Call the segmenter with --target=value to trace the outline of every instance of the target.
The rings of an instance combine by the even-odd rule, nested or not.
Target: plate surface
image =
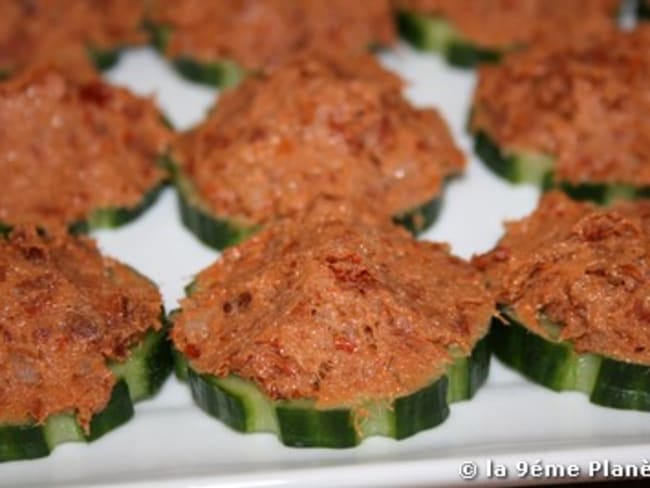
[[[650,417],[643,413],[612,410],[591,405],[582,393],[557,394],[525,381],[493,360],[489,381],[473,401],[452,405],[450,418],[438,428],[399,442],[380,438],[369,439],[358,448],[342,450],[284,448],[271,434],[238,435],[194,406],[186,387],[171,377],[157,398],[137,405],[134,420],[91,445],[68,444],[58,447],[48,459],[0,464],[0,486],[20,487],[109,485],[123,487],[182,487],[186,486],[243,487],[290,486],[424,486],[466,484],[458,474],[463,461],[476,462],[480,479],[487,482],[488,461],[505,464],[512,482],[523,482],[517,475],[523,473],[525,462],[576,463],[585,476],[590,462],[626,462],[641,466],[650,456]],[[522,217],[533,209],[539,192],[527,186],[513,187],[492,175],[472,156],[471,141],[464,129],[475,78],[471,72],[449,68],[435,56],[418,54],[402,45],[381,57],[386,66],[398,72],[408,83],[406,94],[416,105],[441,109],[470,163],[466,175],[449,185],[440,219],[423,238],[450,242],[454,253],[466,257],[491,248],[502,233],[502,220]],[[95,233],[104,252],[130,264],[156,281],[162,290],[168,311],[175,307],[192,276],[219,256],[199,243],[180,223],[173,190],[167,189],[155,206],[137,221],[118,230]],[[162,109],[181,130],[199,122],[215,99],[215,91],[183,81],[148,48],[129,51],[106,77],[141,94],[155,95]],[[528,475],[527,481],[541,481]]]

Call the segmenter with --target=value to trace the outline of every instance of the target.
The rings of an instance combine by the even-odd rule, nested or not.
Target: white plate
[[[453,405],[449,419],[441,426],[400,442],[382,438],[368,439],[359,448],[340,450],[286,448],[272,434],[237,434],[193,406],[187,388],[171,377],[158,397],[137,406],[134,420],[90,445],[68,444],[58,447],[48,459],[0,464],[0,485],[18,487],[107,485],[120,486],[211,486],[246,487],[291,486],[448,485],[463,482],[458,474],[462,461],[477,462],[480,476],[485,480],[488,459],[508,465],[511,481],[517,481],[516,462],[579,463],[584,475],[590,461],[608,460],[643,465],[644,456],[650,456],[650,417],[644,413],[612,410],[591,405],[582,393],[557,394],[526,382],[494,361],[489,381],[473,401]],[[512,187],[490,174],[471,154],[471,140],[463,131],[475,77],[471,72],[451,69],[434,56],[417,54],[403,45],[383,57],[384,64],[400,73],[410,83],[406,94],[419,106],[436,106],[443,112],[470,162],[465,177],[451,183],[440,219],[425,238],[451,242],[454,252],[464,257],[489,249],[502,233],[502,220],[523,216],[533,209],[538,195],[531,187]],[[219,254],[201,245],[180,223],[173,192],[170,188],[140,220],[119,230],[96,233],[103,251],[132,265],[159,283],[168,309],[175,307],[192,275],[216,259]],[[183,129],[199,121],[214,99],[214,91],[182,81],[151,50],[145,49],[130,51],[107,77],[142,94],[154,94],[173,122]]]

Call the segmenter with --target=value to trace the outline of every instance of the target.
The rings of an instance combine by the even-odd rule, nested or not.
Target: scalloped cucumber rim
[[[227,88],[237,85],[246,75],[246,71],[237,63],[232,60],[226,59],[210,61],[201,61],[192,57],[187,55],[183,55],[170,60],[172,65],[179,74],[191,81],[221,88]],[[144,23],[143,27],[149,33],[151,45],[161,54],[164,55],[170,38],[173,34],[173,29],[170,25],[157,24],[149,20]]]
[[[165,164],[177,190],[179,210],[183,224],[188,229],[203,243],[218,250],[240,243],[262,229],[262,225],[251,225],[231,219],[215,216],[202,201],[192,182],[182,171],[177,163],[173,161],[171,157],[166,157]],[[446,180],[438,196],[411,210],[400,214],[393,217],[393,222],[404,227],[415,236],[417,236],[428,229],[436,220],[439,215],[443,202],[443,195],[447,181]]]
[[[513,183],[529,183],[539,186],[545,191],[558,188],[576,200],[586,200],[595,202],[601,205],[608,205],[623,199],[645,198],[650,197],[650,186],[637,188],[627,184],[615,184],[585,183],[575,184],[563,181],[555,181],[553,175],[554,158],[547,155],[519,152],[510,152],[503,150],[483,131],[476,131],[474,147],[476,153],[489,169],[498,175]]]
[[[449,416],[449,403],[471,399],[485,381],[489,371],[490,351],[487,336],[477,342],[471,356],[457,358],[448,368],[446,373],[425,387],[411,394],[397,398],[390,402],[385,400],[367,402],[360,408],[354,410],[346,408],[316,409],[312,400],[272,400],[257,386],[251,381],[234,376],[222,378],[199,374],[190,367],[181,352],[175,351],[176,371],[179,378],[188,380],[194,400],[206,413],[218,419],[236,431],[248,433],[257,432],[275,433],[283,444],[293,447],[314,447],[343,448],[356,446],[366,437],[378,435],[399,439],[406,438],[442,423]]]
[[[171,349],[167,336],[168,329],[163,320],[163,327],[157,331],[149,329],[140,343],[131,348],[128,359],[124,362],[109,361],[108,365],[117,380],[106,407],[92,417],[88,432],[84,432],[73,413],[60,413],[48,417],[42,425],[29,424],[0,426],[0,462],[47,457],[57,445],[67,442],[91,442],[128,421],[134,414],[133,403],[154,396],[167,378],[172,367]]]
[[[415,48],[423,51],[438,52],[452,65],[463,68],[471,68],[483,63],[495,63],[500,61],[506,50],[480,47],[470,42],[462,36],[449,21],[440,16],[420,14],[413,12],[401,11],[396,14],[398,30],[402,36]]]
[[[532,381],[558,392],[565,391],[579,391],[588,395],[590,402],[602,406],[623,409],[650,411],[650,366],[622,361],[596,354],[577,354],[569,342],[553,341],[544,338],[531,331],[515,319],[512,314],[504,310],[500,315],[501,319],[497,318],[493,320],[490,335],[492,349],[497,358]],[[559,331],[559,325],[548,324],[552,328]]]

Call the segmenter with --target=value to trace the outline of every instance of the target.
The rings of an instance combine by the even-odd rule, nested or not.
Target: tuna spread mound
[[[170,29],[169,39],[165,48],[169,57],[188,57],[204,62],[223,60],[232,60],[249,70],[274,64],[302,49],[320,49],[325,48],[351,53],[359,53],[376,44],[391,44],[395,36],[389,0],[375,0],[368,2],[352,2],[345,0],[223,0],[218,2],[201,0],[155,0],[151,14],[154,23],[166,26]]]
[[[250,224],[258,224],[305,209],[318,196],[346,198],[360,196],[381,202],[387,216],[411,210],[438,196],[445,178],[460,172],[464,166],[464,156],[454,144],[445,123],[435,110],[416,110],[401,96],[399,84],[393,76],[383,71],[369,55],[358,57],[339,58],[324,56],[310,59],[302,55],[279,68],[248,79],[235,89],[223,94],[216,108],[206,122],[180,139],[172,152],[201,203],[213,215]]]
[[[597,353],[625,361],[650,364],[650,201],[644,200],[619,204],[608,209],[598,208],[590,204],[575,202],[558,193],[553,192],[544,196],[537,210],[529,217],[507,225],[507,232],[494,250],[474,259],[474,264],[486,272],[489,284],[496,294],[500,303],[513,313],[515,318],[536,333],[548,339],[570,341],[578,353]],[[549,322],[560,327],[559,334],[544,326]]]
[[[0,168],[4,176],[0,196],[0,222],[9,225],[28,222],[44,226],[67,224],[86,219],[93,210],[108,208],[129,208],[137,206],[145,195],[162,182],[165,173],[156,165],[157,157],[166,150],[171,137],[152,101],[137,98],[124,89],[109,86],[100,81],[77,84],[51,70],[27,73],[0,85]]]
[[[542,46],[508,57],[501,65],[482,68],[475,97],[471,128],[473,132],[484,132],[507,154],[545,154],[555,158],[555,179],[575,184],[583,183],[626,184],[637,187],[650,186],[650,117],[650,27],[610,35],[602,42],[580,43],[564,48]]]
[[[463,39],[482,48],[501,50],[531,44],[537,41],[557,41],[559,32],[563,42],[572,39],[599,35],[614,28],[619,0],[392,0],[398,10],[434,16],[447,20]]]
[[[0,238],[0,421],[4,424],[41,423],[51,415],[59,413],[75,413],[80,424],[86,429],[93,414],[105,408],[116,380],[106,365],[107,360],[126,360],[131,346],[137,343],[149,328],[160,329],[161,297],[154,286],[125,265],[101,256],[93,241],[86,238],[74,238],[61,234],[43,235],[31,227],[19,227],[7,238]]]
[[[486,332],[493,309],[493,299],[483,286],[481,275],[465,262],[450,255],[445,245],[415,241],[405,230],[382,222],[373,224],[363,219],[344,217],[344,213],[325,212],[321,209],[298,219],[287,219],[276,222],[241,245],[226,250],[221,259],[198,275],[174,322],[172,337],[175,347],[186,356],[195,371],[222,377],[233,375],[252,380],[272,399],[314,399],[317,407],[353,407],[366,400],[391,399],[419,390],[443,374],[455,355],[467,356]]]
[[[144,16],[144,2],[140,0],[9,0],[0,2],[0,16],[3,20],[0,24],[0,70],[5,70],[11,73],[22,70],[27,66],[40,63],[52,64],[65,70],[67,74],[77,77],[92,71],[86,51],[87,48],[110,50],[133,44],[143,44],[147,39],[140,27]]]

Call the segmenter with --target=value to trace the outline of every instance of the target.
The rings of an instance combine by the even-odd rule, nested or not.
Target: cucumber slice
[[[245,240],[260,230],[261,225],[249,225],[229,219],[215,216],[202,201],[190,179],[184,174],[176,162],[167,156],[164,165],[172,176],[178,195],[179,210],[183,224],[203,243],[213,248],[220,250],[239,243]],[[439,215],[442,204],[442,197],[437,197],[412,210],[393,217],[394,222],[405,227],[411,233],[416,236],[420,234],[433,224]]]
[[[464,39],[461,33],[447,20],[439,16],[418,14],[413,12],[402,11],[397,13],[397,23],[400,34],[412,45],[419,50],[439,52],[449,63],[457,67],[470,68],[482,63],[497,63],[503,55],[502,50],[479,47]]]
[[[83,430],[72,413],[63,413],[50,416],[42,425],[29,424],[0,426],[0,462],[24,459],[30,459],[47,456],[58,444],[74,441],[90,442],[128,421],[134,414],[133,403],[153,395],[158,391],[171,370],[172,362],[170,346],[167,340],[167,327],[157,331],[149,330],[142,341],[132,348],[128,360],[122,363],[112,362],[108,364],[117,379],[107,406],[92,417],[88,434]]]
[[[92,230],[103,228],[115,228],[128,223],[136,219],[154,204],[163,188],[165,184],[160,184],[155,187],[146,193],[138,204],[133,207],[123,207],[103,208],[94,210],[85,220],[75,222],[69,225],[70,232],[74,234],[82,233],[86,233]]]
[[[550,341],[530,331],[509,315],[502,313],[506,323],[494,318],[490,334],[492,348],[495,354],[502,362],[515,369],[531,380],[555,391],[580,391],[588,395],[592,403],[612,408],[650,411],[650,366],[625,362],[595,354],[577,354],[570,343]]]
[[[650,197],[650,186],[637,188],[626,184],[583,183],[575,184],[564,181],[555,181],[553,174],[554,158],[547,155],[521,152],[515,153],[508,153],[504,151],[483,131],[475,133],[475,151],[482,161],[495,173],[513,183],[529,183],[539,186],[546,191],[553,189],[560,189],[576,200],[588,200],[604,205],[609,205],[622,199],[630,199]]]
[[[272,400],[251,381],[233,376],[222,378],[200,374],[193,370],[182,355],[176,355],[181,362],[176,368],[186,374],[194,400],[208,414],[219,419],[233,429],[242,432],[274,432],[284,445],[296,447],[318,447],[341,448],[356,446],[366,437],[378,435],[402,439],[442,423],[449,414],[449,403],[470,399],[487,378],[490,356],[488,340],[485,338],[478,342],[470,357],[456,359],[443,376],[420,390],[391,401],[369,401],[356,410],[346,408],[316,409],[312,400]]]

